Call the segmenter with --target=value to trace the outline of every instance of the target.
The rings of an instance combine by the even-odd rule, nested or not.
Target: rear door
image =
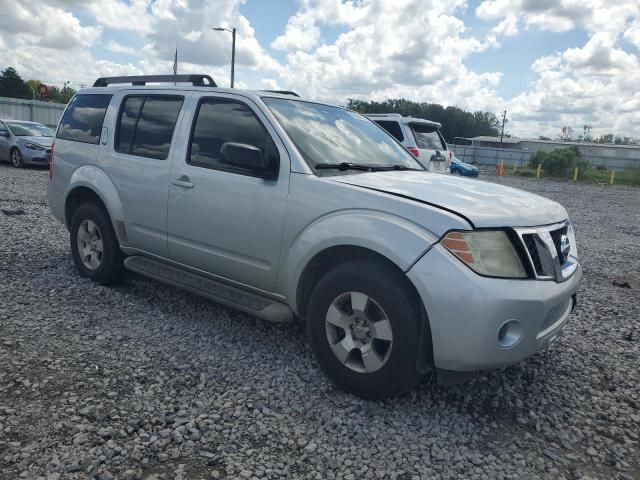
[[[408,125],[415,139],[417,147],[420,153],[419,157],[427,166],[430,171],[438,173],[448,173],[450,162],[448,155],[446,143],[437,128],[431,125],[416,122],[408,123]]]
[[[140,91],[122,91],[117,93],[106,121],[103,141],[105,145],[101,155],[101,163],[115,186],[123,207],[127,240],[129,246],[163,257],[168,257],[167,240],[167,200],[172,156],[175,150],[174,133],[182,117],[182,108],[190,92],[164,90]]]
[[[251,100],[241,96],[200,94],[192,118],[184,124],[191,126],[181,132],[189,140],[184,151],[174,159],[169,190],[168,217],[168,238],[170,259],[227,279],[267,291],[273,291],[281,247],[289,183],[290,163],[286,149],[265,116]],[[232,167],[224,163],[221,148],[225,142],[233,142],[257,147],[275,166],[279,165],[277,178],[271,179],[260,178],[251,170]]]

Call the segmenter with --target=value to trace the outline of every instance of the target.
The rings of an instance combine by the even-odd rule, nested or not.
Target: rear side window
[[[129,96],[124,99],[119,115],[115,145],[116,151],[123,153],[165,160],[168,155],[177,120],[183,101],[183,97],[163,96]]]
[[[445,150],[447,149],[443,142],[439,133],[435,127],[427,125],[417,124],[409,124],[414,135],[418,149]]]
[[[65,112],[60,122],[56,137],[62,139],[93,144],[98,144],[100,139],[104,117],[112,95],[102,94],[81,94],[74,97]]]
[[[217,98],[209,98],[201,100],[191,138],[188,159],[188,163],[198,166],[230,171],[241,174],[252,174],[232,167],[222,161],[221,146],[227,142],[233,142],[251,145],[262,150],[264,156],[274,163],[278,160],[277,149],[269,134],[254,113],[246,104],[232,100]]]
[[[376,120],[375,122],[383,128],[399,141],[404,141],[404,136],[402,132],[402,129],[399,123],[395,121]]]

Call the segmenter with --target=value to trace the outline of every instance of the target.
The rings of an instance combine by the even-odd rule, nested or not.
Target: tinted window
[[[382,130],[360,114],[338,107],[296,100],[269,98],[263,98],[265,102],[311,168],[320,163],[337,164],[345,161],[363,165],[384,166],[400,165],[412,168],[424,169],[414,157]]]
[[[164,160],[169,154],[169,149],[182,103],[182,98],[158,97],[147,97],[142,107],[133,139],[133,144],[131,148],[131,153],[135,155],[140,155],[144,157],[150,157]]]
[[[167,159],[176,123],[183,101],[182,97],[158,96],[132,96],[126,98],[121,109],[118,126],[118,132],[115,143],[116,150],[125,153],[159,159]]]
[[[270,136],[251,109],[243,103],[224,99],[204,99],[199,107],[190,145],[189,156],[189,163],[200,166],[212,168],[237,171],[238,170],[222,162],[221,147],[226,142],[234,142],[251,145],[260,149],[265,157],[276,163],[278,157],[277,150]]]
[[[145,97],[127,97],[124,101],[120,115],[118,133],[116,143],[116,150],[127,153],[130,152],[135,126],[144,98]]]
[[[380,120],[380,121],[376,120],[377,125],[378,124],[397,139],[397,140],[402,141],[404,140],[404,135],[403,137],[402,129],[399,123],[395,121],[384,121]]]
[[[410,126],[415,136],[416,144],[419,149],[446,150],[446,149],[436,128],[431,126],[419,124],[411,124]]]
[[[61,120],[57,133],[57,138],[87,143],[98,144],[99,142],[105,113],[112,96],[103,94],[88,94],[84,95],[76,95],[70,103]]]

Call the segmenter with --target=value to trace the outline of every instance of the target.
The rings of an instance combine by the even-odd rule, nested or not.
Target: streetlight
[[[231,29],[224,27],[210,27],[216,31],[226,31],[232,33],[232,49],[231,70],[231,74],[230,87],[233,88],[234,86],[234,78],[235,56],[236,30],[236,28]]]

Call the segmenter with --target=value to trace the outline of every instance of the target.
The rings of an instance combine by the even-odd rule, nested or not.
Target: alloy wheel
[[[360,292],[347,292],[340,295],[331,302],[325,318],[325,328],[327,340],[334,355],[342,364],[354,371],[361,373],[370,373],[381,369],[387,362],[390,356],[393,344],[393,337],[392,326],[385,312],[375,300]]]
[[[77,237],[77,244],[79,256],[84,266],[91,270],[95,270],[99,268],[101,264],[103,256],[103,244],[101,232],[95,223],[91,220],[83,220],[78,228]]]

